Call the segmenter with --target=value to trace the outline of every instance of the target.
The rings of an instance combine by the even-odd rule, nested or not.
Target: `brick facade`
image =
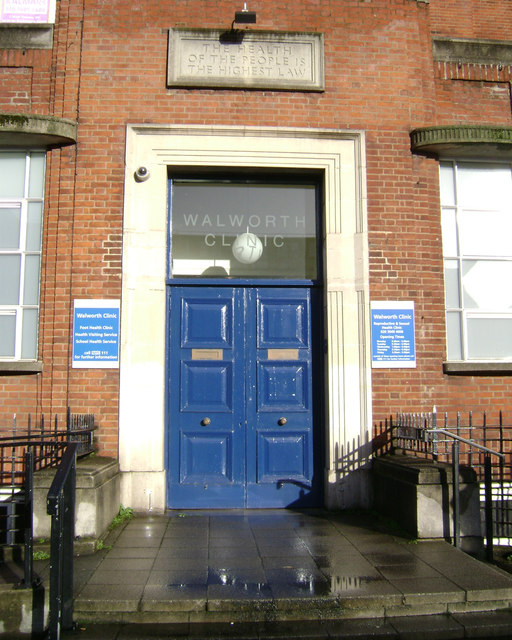
[[[166,88],[168,28],[229,28],[237,2],[112,2],[60,0],[52,50],[0,49],[0,112],[51,115],[78,121],[78,144],[49,151],[47,158],[39,343],[40,373],[0,372],[0,422],[8,425],[12,414],[63,414],[67,405],[77,412],[95,412],[99,426],[96,443],[101,454],[118,456],[118,420],[119,370],[71,369],[72,300],[79,298],[120,298],[123,273],[122,248],[126,127],[129,123],[283,127],[365,131],[366,137],[366,173],[370,294],[372,300],[414,300],[416,307],[417,368],[373,370],[372,374],[372,411],[375,424],[399,410],[456,409],[512,409],[512,378],[506,375],[444,375],[446,348],[438,170],[438,160],[411,154],[410,131],[419,127],[458,124],[511,126],[511,64],[434,60],[432,38],[509,41],[512,17],[506,2],[466,0],[358,0],[278,2],[258,1],[256,30],[321,32],[325,39],[325,92],[303,92],[264,90]]]

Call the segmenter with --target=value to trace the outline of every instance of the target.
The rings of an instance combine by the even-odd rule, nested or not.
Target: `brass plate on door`
[[[192,360],[223,360],[223,349],[192,349]]]
[[[299,353],[298,349],[268,349],[267,354],[267,358],[270,360],[299,360]]]

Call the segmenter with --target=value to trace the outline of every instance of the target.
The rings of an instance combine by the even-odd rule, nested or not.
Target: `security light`
[[[244,2],[244,8],[240,11],[235,11],[235,18],[233,24],[237,23],[240,24],[256,24],[256,12],[248,10],[246,2]]]

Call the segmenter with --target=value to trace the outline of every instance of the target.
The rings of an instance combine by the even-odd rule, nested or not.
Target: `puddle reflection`
[[[240,573],[235,570],[225,569],[213,569],[209,568],[208,574],[207,585],[219,585],[229,587],[235,587],[242,591],[254,593],[255,592],[260,592],[265,589],[268,590],[268,585],[265,581],[249,580]]]
[[[379,581],[382,581],[382,578],[365,576],[331,576],[331,593],[334,595],[338,595],[349,591],[353,591],[365,588],[369,584]]]
[[[318,572],[313,572],[306,569],[284,569],[271,571],[266,575],[266,579],[259,579],[255,572],[233,569],[213,569],[209,568],[206,586],[214,585],[238,590],[240,593],[255,594],[268,594],[271,587],[278,587],[281,593],[289,590],[291,595],[298,592],[304,595],[317,596],[336,596],[360,590],[366,590],[371,583],[382,582],[382,578],[369,576],[341,575],[319,576]],[[169,585],[169,587],[186,589],[196,585],[184,582]]]

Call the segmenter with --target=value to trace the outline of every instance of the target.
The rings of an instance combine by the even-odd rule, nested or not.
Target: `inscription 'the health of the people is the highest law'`
[[[177,30],[170,30],[169,46],[168,86],[279,88],[289,90],[297,90],[322,91],[324,86],[323,71],[323,39],[321,34],[306,34],[263,32],[245,32],[239,41],[226,42],[223,33],[210,30]]]

